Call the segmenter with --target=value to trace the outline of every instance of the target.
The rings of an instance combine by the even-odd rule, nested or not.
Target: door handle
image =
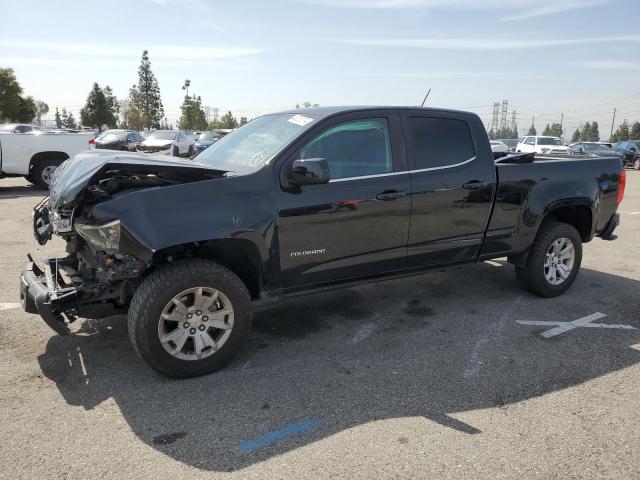
[[[490,184],[486,182],[482,182],[474,180],[463,184],[463,188],[469,190],[476,190],[487,187]]]
[[[376,195],[376,199],[384,201],[396,200],[394,199],[400,198],[406,195],[407,194],[403,191],[392,190],[388,190],[380,193]]]

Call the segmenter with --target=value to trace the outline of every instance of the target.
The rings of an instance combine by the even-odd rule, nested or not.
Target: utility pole
[[[611,140],[613,133],[615,119],[616,113],[616,108],[614,108],[613,111],[613,117],[612,122],[610,135],[609,140]]]
[[[562,112],[561,116],[560,125],[560,131],[561,135],[560,135],[563,140],[564,140],[563,122],[563,119],[564,115]]]

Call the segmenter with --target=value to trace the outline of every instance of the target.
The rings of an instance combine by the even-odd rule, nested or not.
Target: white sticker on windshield
[[[301,126],[304,126],[308,124],[314,120],[314,119],[303,115],[297,114],[288,119],[288,122]]]

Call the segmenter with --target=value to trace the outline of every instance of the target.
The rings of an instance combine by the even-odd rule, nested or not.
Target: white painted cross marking
[[[545,338],[550,338],[577,328],[598,328],[621,329],[630,330],[636,328],[630,325],[614,324],[592,323],[596,320],[607,317],[606,315],[598,312],[587,316],[570,322],[529,321],[525,321],[517,320],[516,323],[523,325],[550,326],[554,327],[539,334]]]
[[[19,303],[1,303],[0,301],[0,311],[5,310],[20,308],[21,304]]]

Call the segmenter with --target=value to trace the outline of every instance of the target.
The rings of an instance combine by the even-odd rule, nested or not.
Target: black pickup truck
[[[298,110],[259,117],[212,145],[193,160],[175,160],[126,152],[104,151],[77,155],[57,169],[49,196],[34,208],[34,234],[42,245],[55,234],[66,240],[67,257],[46,259],[40,268],[31,257],[21,276],[21,300],[26,312],[37,313],[58,333],[69,333],[69,324],[79,317],[96,318],[127,310],[130,338],[139,356],[158,372],[173,377],[197,376],[219,369],[230,360],[250,331],[254,301],[416,273],[430,268],[504,257],[514,264],[517,278],[526,289],[544,297],[558,296],[571,286],[581,265],[582,245],[597,236],[610,239],[620,219],[616,211],[624,193],[625,173],[619,158],[534,158],[533,154],[517,154],[495,159],[483,124],[476,114],[449,110],[401,107],[341,108]]]

